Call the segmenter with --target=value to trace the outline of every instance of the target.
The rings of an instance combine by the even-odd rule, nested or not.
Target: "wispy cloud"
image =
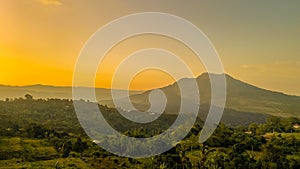
[[[249,68],[250,66],[251,65],[243,64],[239,66],[242,68]]]
[[[50,5],[59,6],[64,4],[60,1],[62,0],[38,0],[39,2],[45,5]]]

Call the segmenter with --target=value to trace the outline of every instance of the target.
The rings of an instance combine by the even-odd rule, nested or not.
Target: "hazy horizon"
[[[1,86],[8,87],[21,87],[19,88],[26,87],[33,87],[37,86],[50,87],[67,88],[77,87],[78,88],[94,88],[93,86],[63,86],[47,84],[38,84],[20,85],[10,85],[0,84],[0,88]],[[162,88],[167,87],[179,81],[175,81],[168,84],[157,87],[141,90],[129,89],[129,90],[125,88],[111,88],[95,87],[96,90],[97,89],[114,90],[122,90],[126,91],[126,90],[134,92],[143,92],[152,90]],[[227,73],[224,74],[234,79],[242,82],[252,86],[257,87],[260,89],[267,90],[272,92],[276,92],[281,93],[286,95],[295,96],[299,96],[300,98],[300,95],[295,94],[291,93],[285,93],[287,92],[273,90],[252,84],[241,80]],[[205,74],[207,74],[207,72],[204,72],[199,75],[195,77],[184,77],[180,79],[191,78],[197,78]],[[215,73],[209,73],[212,74],[217,74]]]

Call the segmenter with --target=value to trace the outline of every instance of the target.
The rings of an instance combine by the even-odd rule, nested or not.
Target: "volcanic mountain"
[[[260,88],[255,86],[241,81],[234,78],[229,75],[225,74],[227,85],[227,93],[226,104],[225,108],[229,110],[240,112],[244,112],[267,115],[272,115],[286,117],[293,116],[300,117],[300,96],[295,96],[289,95],[282,93],[268,90]],[[215,79],[221,78],[222,75],[218,74],[211,74],[205,73],[194,79],[188,78],[184,78],[166,87],[160,88],[164,93],[167,99],[167,103],[165,111],[167,113],[175,113],[179,112],[181,96],[180,91],[178,84],[190,85],[188,81],[196,80],[198,87],[200,95],[200,103],[189,102],[189,104],[197,104],[201,105],[200,108],[207,109],[211,102],[211,92],[210,77]],[[147,110],[150,106],[149,99],[149,95],[152,90],[150,90],[139,94],[135,94],[130,96],[131,103],[138,109],[142,111]],[[105,100],[100,103],[105,104],[113,107],[115,105],[109,100]],[[197,93],[191,92],[184,96],[188,96],[192,97]],[[118,101],[122,102],[122,99]]]

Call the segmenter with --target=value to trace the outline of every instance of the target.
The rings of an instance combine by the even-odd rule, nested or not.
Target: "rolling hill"
[[[34,98],[41,99],[51,98],[66,99],[72,99],[72,87],[61,87],[36,84],[38,85],[22,86],[12,86],[0,85],[0,100],[3,100],[7,98],[15,98],[24,97],[25,94],[30,94],[34,96]],[[105,100],[111,100],[111,89],[97,88],[95,90],[96,96],[98,101]],[[95,101],[89,96],[83,96],[82,99],[86,100]],[[142,93],[142,91],[130,91],[131,95]],[[84,87],[77,87],[83,90],[88,90],[92,88]],[[127,91],[123,90],[117,90],[121,93],[125,93]]]

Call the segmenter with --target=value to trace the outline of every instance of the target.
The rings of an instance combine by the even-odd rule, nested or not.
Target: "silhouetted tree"
[[[25,96],[26,100],[33,100],[33,96],[29,94],[26,94]]]

